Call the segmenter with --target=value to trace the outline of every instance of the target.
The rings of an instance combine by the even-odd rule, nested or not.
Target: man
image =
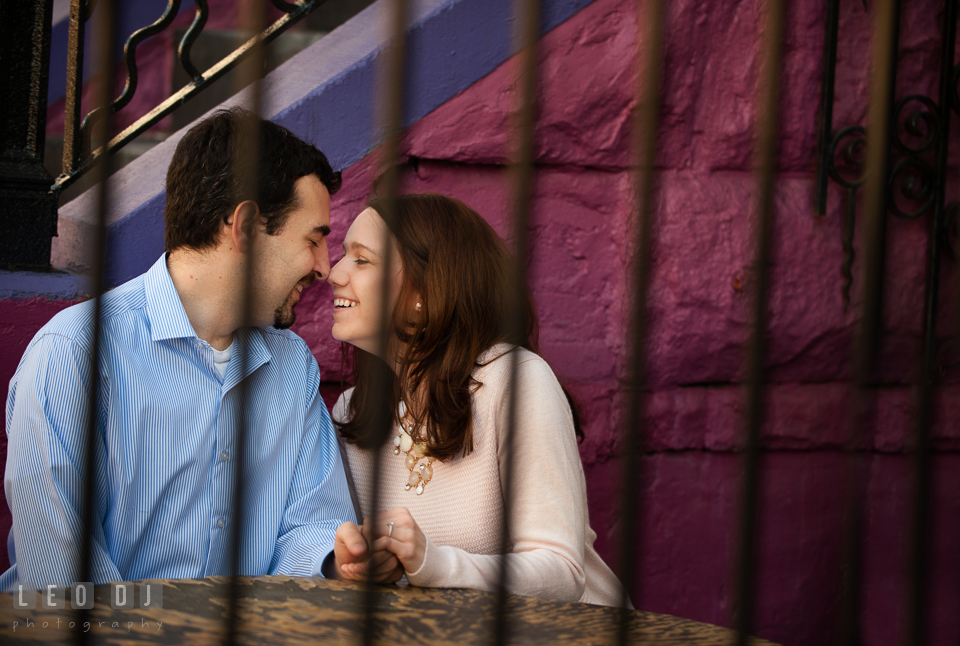
[[[335,575],[342,563],[366,561],[367,546],[355,532],[341,540],[333,554],[336,528],[354,515],[329,415],[318,393],[319,367],[303,340],[289,331],[302,290],[330,272],[327,245],[331,196],[340,186],[340,178],[319,150],[277,125],[236,109],[218,112],[191,129],[179,143],[167,173],[165,253],[149,271],[102,296],[99,370],[92,366],[92,300],[57,314],[31,341],[10,384],[6,413],[9,442],[4,484],[14,523],[7,543],[12,567],[0,577],[0,590],[18,583],[70,585],[79,575],[89,384],[99,378],[96,424],[91,576],[93,582],[220,575],[231,573],[231,544],[239,504],[243,511],[239,574]],[[240,419],[247,429],[242,468],[243,502],[233,499]]]

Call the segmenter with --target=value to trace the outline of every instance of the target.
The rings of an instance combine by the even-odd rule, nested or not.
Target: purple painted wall
[[[643,459],[643,525],[634,602],[641,608],[730,626],[734,596],[733,564],[741,477],[742,369],[753,273],[749,243],[753,180],[750,167],[760,12],[757,1],[677,1],[669,4],[651,302],[649,452]],[[848,364],[860,283],[854,284],[854,307],[845,313],[841,296],[841,194],[832,187],[828,216],[813,217],[812,193],[823,26],[822,7],[794,2],[787,23],[770,320],[770,386],[764,445],[756,634],[790,646],[829,644],[838,618],[840,546],[850,458],[838,450],[847,440]],[[625,373],[623,343],[631,252],[631,178],[627,168],[637,26],[634,1],[597,0],[545,36],[542,49],[542,106],[538,130],[538,177],[534,197],[530,275],[540,311],[544,354],[581,397],[587,417],[587,441],[581,446],[598,549],[610,559],[623,522],[617,501],[622,458],[620,385]],[[874,432],[858,459],[868,475],[863,617],[866,645],[898,643],[905,624],[910,481],[909,442],[913,405],[909,386],[920,339],[926,222],[889,219],[881,368],[883,380]],[[508,116],[516,96],[511,63],[500,64],[411,126],[403,150],[418,163],[406,189],[444,192],[465,200],[506,234]],[[946,346],[934,431],[934,536],[930,546],[929,623],[932,644],[957,644],[960,635],[960,440],[960,374],[954,321],[947,307],[939,326]],[[864,122],[870,24],[859,2],[842,3],[835,124]],[[939,2],[922,0],[904,7],[898,94],[936,91]],[[345,143],[326,135],[345,168],[344,190],[333,199],[333,255],[371,185],[375,160],[368,152],[372,137]],[[340,369],[339,349],[330,340],[330,291],[324,284],[304,293],[296,330],[308,341],[327,379],[335,381]],[[281,121],[319,143],[323,129],[320,117],[347,106],[315,92],[279,114]],[[0,304],[2,320],[20,344],[61,304],[13,300]],[[123,203],[126,214],[162,208],[163,193],[149,187],[141,200]],[[957,287],[958,263],[944,264],[944,294]],[[284,67],[321,78],[303,54]],[[165,166],[166,149],[155,149],[142,165]],[[20,351],[14,344],[0,362],[11,374]],[[355,84],[357,70],[329,82]],[[141,181],[136,169],[124,176],[129,186]],[[155,216],[141,229],[156,237]]]

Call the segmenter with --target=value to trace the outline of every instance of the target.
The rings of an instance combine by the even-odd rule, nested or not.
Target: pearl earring
[[[422,310],[421,309],[421,303],[417,302],[415,308],[418,311]]]

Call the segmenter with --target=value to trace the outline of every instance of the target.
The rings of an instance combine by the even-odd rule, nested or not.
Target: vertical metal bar
[[[926,643],[927,551],[930,534],[930,499],[932,488],[930,437],[933,420],[933,396],[937,379],[937,359],[938,347],[936,334],[940,277],[940,252],[945,222],[945,193],[948,163],[949,126],[951,113],[953,67],[957,17],[957,0],[945,0],[942,28],[942,42],[938,103],[940,127],[937,154],[934,212],[929,235],[925,293],[924,336],[921,359],[922,366],[917,387],[916,408],[916,426],[914,443],[913,506],[910,564],[910,596],[906,644],[922,644]]]
[[[513,118],[517,136],[510,170],[512,231],[515,244],[512,281],[503,288],[508,295],[507,324],[510,345],[522,346],[526,340],[523,306],[527,252],[527,232],[530,215],[534,173],[534,141],[537,112],[538,55],[540,11],[540,0],[519,0],[514,4],[515,26],[514,40],[519,64],[519,104]],[[501,481],[504,492],[502,526],[499,549],[500,561],[493,640],[493,644],[506,644],[509,632],[507,605],[509,578],[508,555],[511,548],[511,517],[513,506],[512,488],[513,484],[515,430],[517,426],[518,351],[509,352],[510,369],[508,381],[507,423],[506,434],[501,440],[505,453]]]
[[[109,206],[109,180],[112,160],[107,160],[94,171],[97,190],[97,221],[92,243],[93,305],[91,315],[92,334],[90,396],[86,425],[85,473],[79,553],[81,561],[78,582],[92,581],[93,529],[97,522],[96,505],[97,460],[96,447],[98,434],[97,415],[100,392],[100,367],[102,323],[102,296],[105,290],[106,242],[106,219]],[[113,0],[100,0],[95,25],[98,36],[95,52],[95,68],[93,97],[96,105],[109,105],[110,97],[113,47],[116,37],[116,8]],[[105,142],[110,139],[112,118],[108,115],[93,132],[94,137]],[[77,644],[88,644],[89,632],[77,631]],[[89,610],[79,610],[78,626],[89,620]]]
[[[826,215],[827,190],[829,182],[830,159],[826,157],[833,151],[831,144],[833,129],[832,117],[835,85],[835,73],[837,57],[837,45],[839,22],[839,0],[826,0],[825,25],[821,99],[819,118],[818,164],[815,191],[815,214]]]
[[[838,644],[856,646],[860,644],[860,625],[862,560],[868,457],[858,453],[871,443],[877,392],[872,386],[880,329],[887,202],[887,179],[890,165],[891,117],[895,87],[895,57],[898,41],[899,0],[879,0],[875,6],[873,30],[873,57],[866,151],[862,237],[864,294],[859,326],[854,343],[852,362],[852,392],[849,417],[850,435],[848,441],[849,460],[841,587],[841,612]]]
[[[867,496],[866,492],[870,455],[863,452],[871,443],[875,417],[877,392],[870,384],[876,359],[879,319],[869,317],[863,314],[854,341],[851,363],[852,380],[847,418],[848,436],[845,443],[846,459],[846,488],[843,529],[842,562],[839,581],[841,593],[839,627],[836,643],[842,646],[858,646],[861,642],[859,621],[861,608],[861,589],[864,525]],[[882,277],[871,273],[883,268],[875,264],[864,271],[866,288],[871,289],[880,284]],[[868,256],[876,252],[868,246],[864,246]]]
[[[246,524],[244,499],[246,481],[243,476],[248,453],[247,441],[251,433],[247,412],[249,375],[238,384],[239,402],[235,451],[233,498],[230,517],[232,521],[228,607],[224,643],[229,646],[239,643],[242,620],[239,603],[243,560],[244,529]],[[238,74],[237,83],[238,91],[249,86],[249,108],[254,117],[236,124],[237,131],[231,134],[244,144],[235,146],[231,163],[240,186],[246,187],[247,193],[258,206],[262,200],[259,191],[260,121],[261,106],[260,81],[264,46],[258,41],[252,48],[245,73]],[[243,228],[247,245],[241,304],[242,328],[234,332],[237,345],[240,374],[246,375],[250,359],[250,344],[245,335],[253,322],[251,286],[255,278],[253,259],[257,257],[257,214]],[[249,2],[242,8],[241,19],[242,28],[251,33],[261,32],[266,18],[264,3],[260,2]],[[252,165],[243,161],[254,160]]]
[[[385,101],[379,116],[386,135],[382,150],[383,173],[380,185],[382,204],[380,216],[385,221],[382,263],[385,277],[393,276],[393,237],[390,231],[395,230],[397,217],[397,201],[400,185],[399,155],[401,132],[405,103],[406,28],[408,17],[408,0],[394,0],[391,6],[391,38],[384,61],[379,82]],[[371,489],[369,495],[371,516],[363,522],[371,522],[369,537],[373,536],[379,505],[382,448],[388,439],[393,422],[393,412],[379,405],[373,422],[376,444],[373,454]],[[368,571],[364,594],[362,642],[366,646],[372,646],[376,633],[376,587],[372,579],[373,571]],[[377,355],[386,358],[392,339],[389,279],[385,279],[382,284]],[[394,401],[391,387],[394,377],[391,373],[393,367],[382,361],[370,361],[372,369],[373,401]]]
[[[632,132],[632,152],[635,156],[635,175],[636,233],[633,256],[632,302],[628,344],[630,354],[629,375],[624,395],[626,408],[622,433],[626,449],[621,483],[622,499],[621,515],[623,529],[619,547],[618,574],[623,586],[622,610],[619,614],[617,644],[626,645],[629,633],[629,593],[638,591],[642,582],[635,577],[636,556],[642,552],[639,545],[642,535],[643,509],[638,506],[642,484],[642,457],[645,445],[646,427],[643,414],[645,402],[643,388],[646,380],[648,301],[652,249],[654,180],[660,98],[664,9],[664,0],[637,0],[637,24],[646,27],[644,38],[638,41],[635,63],[637,74],[637,103]]]
[[[64,138],[62,176],[73,174],[81,164],[84,152],[81,134],[81,102],[83,83],[85,28],[88,17],[88,0],[71,0],[69,22],[67,68],[64,117]]]
[[[753,301],[753,331],[747,355],[747,382],[744,463],[744,483],[742,492],[736,611],[737,644],[746,646],[753,621],[753,604],[755,593],[755,567],[758,526],[760,471],[760,434],[765,412],[765,361],[771,237],[773,225],[773,183],[775,175],[779,120],[778,116],[784,13],[784,0],[773,0],[767,4],[760,61],[761,71],[758,89],[757,114],[757,140],[755,154],[757,191],[755,236],[754,241],[756,285]]]

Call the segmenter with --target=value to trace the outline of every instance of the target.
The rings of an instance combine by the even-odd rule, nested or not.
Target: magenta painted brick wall
[[[730,626],[735,584],[733,570],[742,466],[743,393],[741,379],[755,271],[750,246],[754,181],[751,164],[762,2],[668,3],[657,187],[649,348],[648,454],[643,460],[642,533],[633,602],[641,608]],[[764,432],[763,488],[755,633],[790,646],[830,643],[837,625],[845,493],[852,462],[840,449],[848,441],[849,360],[861,282],[854,280],[853,307],[845,311],[841,291],[841,191],[832,186],[827,216],[813,216],[816,133],[824,17],[820,3],[792,3],[786,31],[770,310],[769,401]],[[541,316],[543,352],[579,395],[587,416],[587,441],[581,446],[599,550],[611,563],[621,525],[618,484],[623,462],[621,384],[626,372],[623,337],[629,299],[632,181],[628,168],[637,24],[634,1],[598,0],[543,38],[541,58],[542,81],[529,273]],[[889,219],[879,391],[875,425],[858,458],[869,475],[863,617],[866,644],[896,644],[905,627],[910,478],[909,441],[914,410],[910,387],[920,343],[927,222]],[[413,167],[405,190],[445,192],[466,201],[506,235],[509,193],[504,167],[510,139],[509,116],[516,99],[513,62],[508,62],[409,128],[403,148]],[[960,636],[960,551],[959,453],[960,381],[952,317],[945,298],[940,328],[945,349],[935,415],[935,535],[931,546],[930,615],[931,644],[954,644]],[[866,111],[870,18],[859,3],[843,3],[835,115],[836,127],[863,123]],[[936,93],[940,3],[927,0],[907,5],[902,24],[899,93]],[[339,349],[330,342],[330,291],[326,285],[305,295],[297,330],[309,343],[329,379],[340,373]],[[345,184],[333,205],[333,254],[371,186],[377,159],[374,154],[345,171]],[[956,287],[958,263],[944,261],[944,293]]]

